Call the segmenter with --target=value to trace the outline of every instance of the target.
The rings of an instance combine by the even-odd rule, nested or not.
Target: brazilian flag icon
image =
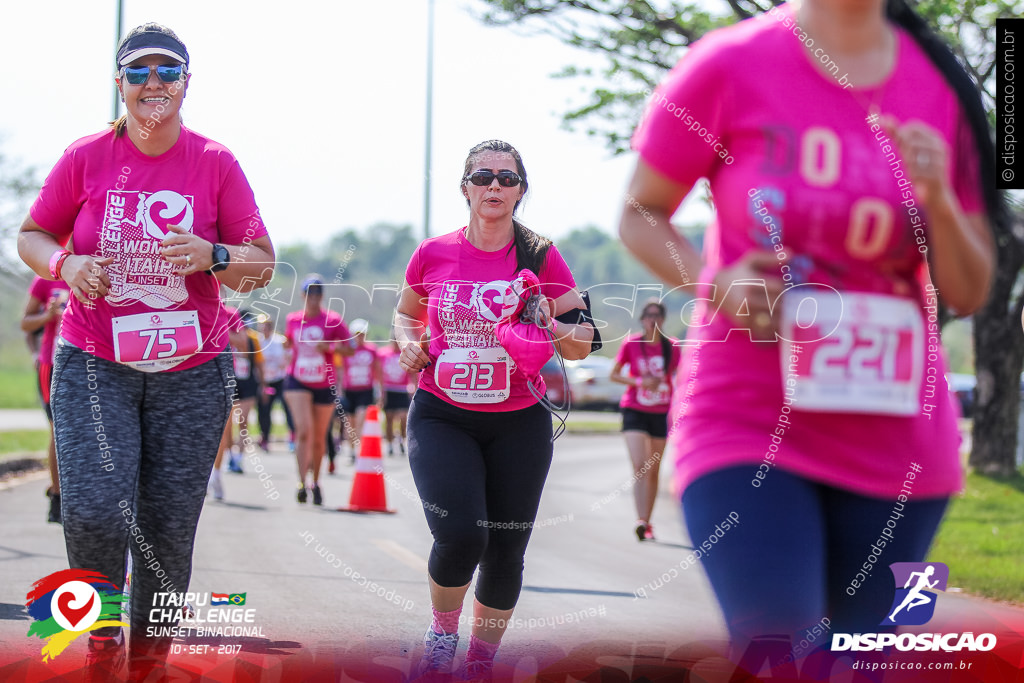
[[[230,594],[228,598],[229,602],[234,605],[238,606],[245,605],[246,601],[246,597],[247,593],[240,593],[236,594]]]

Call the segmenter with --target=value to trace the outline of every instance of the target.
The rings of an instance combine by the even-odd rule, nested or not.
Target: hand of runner
[[[897,146],[913,188],[915,198],[927,207],[932,202],[953,193],[948,181],[948,148],[940,133],[921,121],[912,121],[902,124],[893,116],[883,116],[880,120],[881,127]]]
[[[713,278],[714,289],[710,295],[714,298],[716,314],[725,314],[737,327],[750,328],[752,339],[760,341],[776,339],[777,322],[774,318],[772,307],[783,291],[783,280],[777,275],[779,266],[787,261],[778,259],[775,253],[761,250],[749,250],[736,262],[718,271]]]
[[[419,342],[408,342],[403,346],[400,358],[400,363],[403,368],[410,372],[419,372],[428,366],[431,361],[427,350],[429,345],[428,335],[425,331],[421,336]]]
[[[68,285],[73,295],[80,301],[87,304],[91,299],[106,297],[110,287],[110,281],[104,269],[113,262],[113,257],[101,258],[85,255],[69,255],[65,260],[61,269],[61,276]]]
[[[167,225],[168,235],[161,243],[161,256],[169,263],[179,267],[173,272],[177,275],[184,276],[208,270],[213,266],[213,247],[212,243],[177,225]]]
[[[647,375],[642,378],[641,383],[641,387],[650,390],[657,390],[661,384],[662,380],[658,378],[651,375]]]

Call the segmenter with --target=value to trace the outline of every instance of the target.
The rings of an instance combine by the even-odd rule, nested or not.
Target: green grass
[[[969,474],[963,495],[955,497],[941,525],[929,559],[946,563],[950,569],[950,584],[961,588],[968,593],[996,600],[1024,604],[1024,499],[1024,476],[1019,475],[1009,480],[996,480],[976,474]]]
[[[0,453],[14,453],[37,452],[45,456],[49,443],[49,430],[15,430],[0,432]]]
[[[5,366],[0,367],[0,409],[23,409],[40,407],[35,371],[29,362],[24,368]]]
[[[570,418],[566,423],[566,431],[569,433],[581,433],[585,434],[602,433],[618,433],[621,429],[621,421],[612,422],[585,420],[575,420]],[[557,428],[557,420],[555,425]]]

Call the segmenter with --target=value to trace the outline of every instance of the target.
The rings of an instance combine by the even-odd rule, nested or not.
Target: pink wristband
[[[54,252],[49,261],[49,271],[54,280],[61,280],[61,268],[64,262],[71,252],[65,249],[61,249]]]
[[[635,378],[634,383],[637,388],[641,388],[643,384],[643,378],[639,377]]]

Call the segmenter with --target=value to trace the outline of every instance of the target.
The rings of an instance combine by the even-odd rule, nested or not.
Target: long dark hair
[[[530,230],[513,215],[514,242],[510,249],[514,248],[516,253],[517,271],[526,268],[539,275],[552,241]],[[489,140],[478,144],[471,149],[466,159],[460,188],[466,183],[476,157],[488,152],[508,154],[515,160],[516,170],[522,181],[523,197],[528,190],[527,174],[519,152],[509,143],[499,140]],[[522,198],[514,204],[513,213],[517,210]]]
[[[1009,226],[1008,214],[1003,194],[996,189],[995,162],[995,149],[988,121],[978,87],[944,41],[905,0],[887,0],[885,10],[888,19],[908,32],[936,67],[956,94],[964,111],[973,136],[979,159],[979,169],[981,188],[989,221],[995,226]]]
[[[148,32],[157,32],[165,34],[173,38],[184,46],[184,44],[173,30],[160,24],[152,22],[141,25],[133,29],[121,40],[117,52],[132,37],[141,33]],[[127,114],[125,114],[109,124],[114,128],[115,137],[118,138],[125,134],[127,129]]]
[[[666,378],[671,376],[670,362],[672,353],[672,343],[668,337],[662,332],[660,325],[656,324],[655,329],[661,346],[664,372]],[[647,301],[641,310],[641,318],[652,306],[657,308],[663,320],[667,315],[667,310],[664,304],[656,298],[652,298]]]

